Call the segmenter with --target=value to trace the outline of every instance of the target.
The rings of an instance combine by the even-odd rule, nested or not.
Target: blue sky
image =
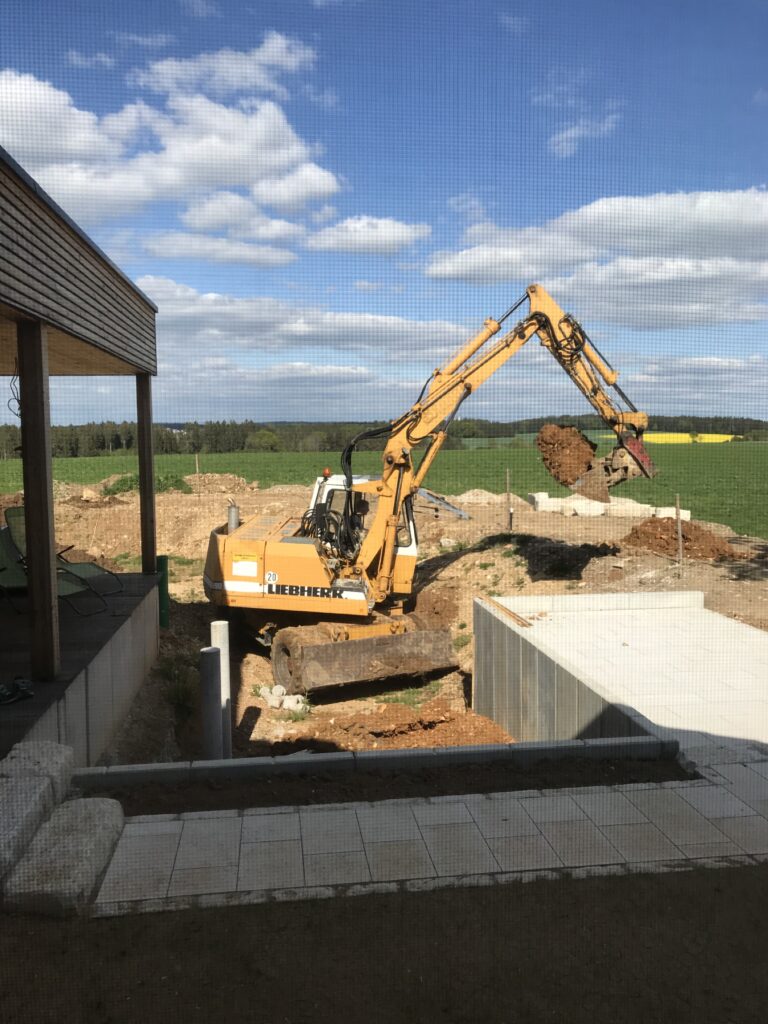
[[[637,405],[653,413],[726,413],[767,417],[768,217],[766,166],[768,5],[763,2],[491,2],[487,0],[251,0],[160,0],[129,5],[6,0],[0,10],[0,142],[158,305],[159,374],[155,384],[155,418],[364,419],[396,416],[414,400],[425,376],[491,315],[499,315],[535,280],[578,318],[621,372],[621,383]],[[584,401],[541,349],[531,344],[462,408],[464,415],[499,418],[586,411]],[[51,402],[56,422],[135,416],[131,381],[55,381]]]

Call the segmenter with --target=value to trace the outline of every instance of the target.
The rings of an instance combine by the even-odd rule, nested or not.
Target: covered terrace
[[[0,599],[0,685],[20,677],[30,681],[35,697],[0,706],[0,758],[20,739],[46,738],[73,745],[79,764],[95,764],[157,654],[158,634],[155,514],[152,438],[151,379],[156,372],[155,306],[73,222],[7,152],[0,148],[0,376],[18,379],[22,445],[24,520],[27,540],[26,585],[13,601]],[[135,377],[141,529],[141,573],[122,574],[120,591],[103,599],[106,606],[97,614],[81,616],[59,598],[50,431],[49,381],[52,376],[94,377],[109,374]]]

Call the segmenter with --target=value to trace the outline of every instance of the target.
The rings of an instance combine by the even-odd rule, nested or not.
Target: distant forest
[[[325,423],[275,422],[269,423],[212,421],[158,424],[153,427],[155,450],[158,454],[303,451],[339,451],[357,434],[371,427],[385,425],[385,420],[374,423],[339,422]],[[136,444],[136,423],[105,422],[51,427],[52,453],[54,457],[85,457],[133,452]],[[457,420],[452,423],[445,447],[461,448],[463,439],[504,439],[494,444],[514,444],[519,435],[535,434],[544,423],[572,424],[584,430],[605,429],[602,421],[595,415],[573,416],[542,417],[504,422],[470,419]],[[653,416],[650,429],[686,433],[721,433],[738,435],[740,439],[768,441],[768,421],[736,417]],[[0,458],[20,457],[20,428],[16,425],[0,425]],[[381,448],[381,438],[359,444],[360,450]]]

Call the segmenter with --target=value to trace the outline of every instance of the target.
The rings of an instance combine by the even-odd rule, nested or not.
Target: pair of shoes
[[[34,697],[34,693],[29,682],[18,676],[11,684],[0,684],[0,705],[12,703],[21,700]]]

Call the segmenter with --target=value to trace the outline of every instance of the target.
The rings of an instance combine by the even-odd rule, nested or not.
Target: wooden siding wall
[[[92,344],[130,365],[125,372],[156,373],[155,310],[99,253],[52,209],[4,162],[0,160],[0,301],[36,319],[40,319]]]

